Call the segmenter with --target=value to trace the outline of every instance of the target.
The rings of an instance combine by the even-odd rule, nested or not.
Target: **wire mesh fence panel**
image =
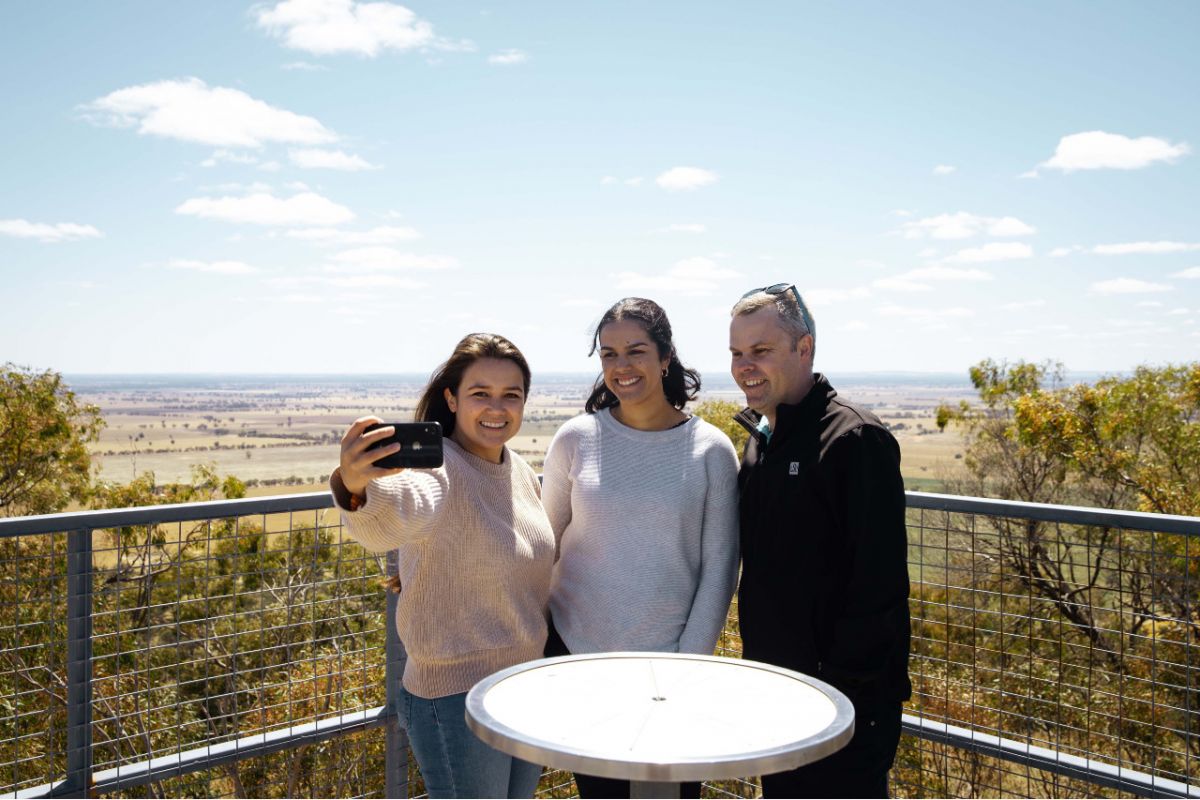
[[[332,738],[312,745],[304,745],[174,777],[108,794],[109,797],[268,798],[352,798],[387,797],[384,788],[384,735],[381,727]]]
[[[1184,535],[1055,521],[920,509],[909,511],[910,573],[912,577],[913,651],[910,666],[915,692],[907,711],[923,719],[960,726],[1015,742],[1187,784],[1200,783],[1197,705],[1197,538]],[[937,743],[907,740],[892,776],[897,793],[912,795],[1032,795],[1069,796],[1098,793],[1096,786]]]
[[[147,509],[89,533],[0,531],[0,793],[41,791],[83,767],[115,796],[379,796],[385,794],[386,643],[389,624],[380,561],[345,538],[335,513],[309,497],[304,511],[298,500],[276,499],[270,512],[155,521]],[[905,709],[909,720],[891,777],[896,796],[1113,796],[1151,793],[1103,772],[1106,765],[1182,785],[1200,783],[1200,681],[1197,677],[1200,526],[1190,535],[1078,522],[1078,514],[1029,507],[1030,514],[948,510],[929,499],[910,495],[909,528],[914,696]],[[706,782],[704,797],[754,797],[762,794],[758,777]],[[574,797],[572,774],[547,768],[538,789],[538,797]],[[736,598],[716,649],[718,656],[742,656]],[[423,797],[425,787],[410,752],[400,791]],[[1091,765],[1071,771],[1027,756],[1035,751]],[[68,679],[82,657],[90,667],[90,682]],[[83,627],[76,616],[82,607],[90,612]]]
[[[317,512],[129,526],[96,531],[94,566],[93,660],[94,770],[120,779],[124,766],[141,769],[145,761],[181,754],[384,705],[385,619],[378,561],[342,536],[340,525],[326,520],[332,514]],[[318,752],[341,752],[341,746],[328,742],[302,747],[273,778],[283,785],[333,787],[336,770],[323,768],[323,775],[312,774]],[[282,761],[274,755],[227,764],[213,774],[237,789]],[[178,781],[193,788],[196,778],[180,777]]]
[[[66,768],[67,695],[66,686],[67,657],[66,604],[66,534],[12,537],[0,540],[0,720],[0,793],[9,793],[48,783],[62,776]]]

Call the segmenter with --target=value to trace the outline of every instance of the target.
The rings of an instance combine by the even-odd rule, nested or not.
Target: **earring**
[[[667,377],[669,369],[665,367],[662,371],[662,377]]]

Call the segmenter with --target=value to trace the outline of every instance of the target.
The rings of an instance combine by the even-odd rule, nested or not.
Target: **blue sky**
[[[819,370],[960,371],[982,358],[1060,360],[1073,370],[1105,371],[1194,359],[1200,354],[1200,103],[1200,4],[1057,3],[357,3],[352,0],[65,3],[6,2],[0,32],[0,91],[7,120],[0,133],[0,360],[69,372],[405,372],[430,370],[465,332],[483,329],[509,335],[539,371],[588,371],[589,328],[608,305],[625,295],[651,296],[668,310],[684,360],[708,372],[726,370],[728,307],[749,287],[794,281],[809,301],[820,332]]]

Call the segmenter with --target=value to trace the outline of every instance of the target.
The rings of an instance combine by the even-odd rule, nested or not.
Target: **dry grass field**
[[[122,386],[114,379],[110,384],[76,389],[84,401],[98,404],[108,425],[92,450],[102,480],[123,482],[151,470],[159,483],[188,481],[192,464],[213,463],[221,474],[232,474],[249,483],[250,496],[320,489],[337,460],[340,436],[351,420],[368,413],[395,420],[410,420],[421,386],[420,379],[370,380],[357,387],[353,379],[229,381],[214,378],[209,385],[199,379],[182,384]],[[870,381],[839,386],[845,396],[874,410],[891,427],[903,450],[902,470],[908,488],[938,491],[943,480],[961,470],[962,439],[955,431],[938,432],[933,415],[938,403],[971,397],[963,387],[923,386],[917,380],[898,384]],[[581,410],[591,383],[582,375],[535,384],[527,408],[523,428],[510,445],[538,469],[557,427]],[[700,400],[715,398],[740,402],[740,393],[730,384],[706,391]]]

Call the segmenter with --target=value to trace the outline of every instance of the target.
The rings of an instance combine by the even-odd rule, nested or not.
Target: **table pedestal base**
[[[630,786],[630,798],[668,798],[676,800],[680,797],[680,784],[676,782],[665,782],[639,781],[633,780]]]

